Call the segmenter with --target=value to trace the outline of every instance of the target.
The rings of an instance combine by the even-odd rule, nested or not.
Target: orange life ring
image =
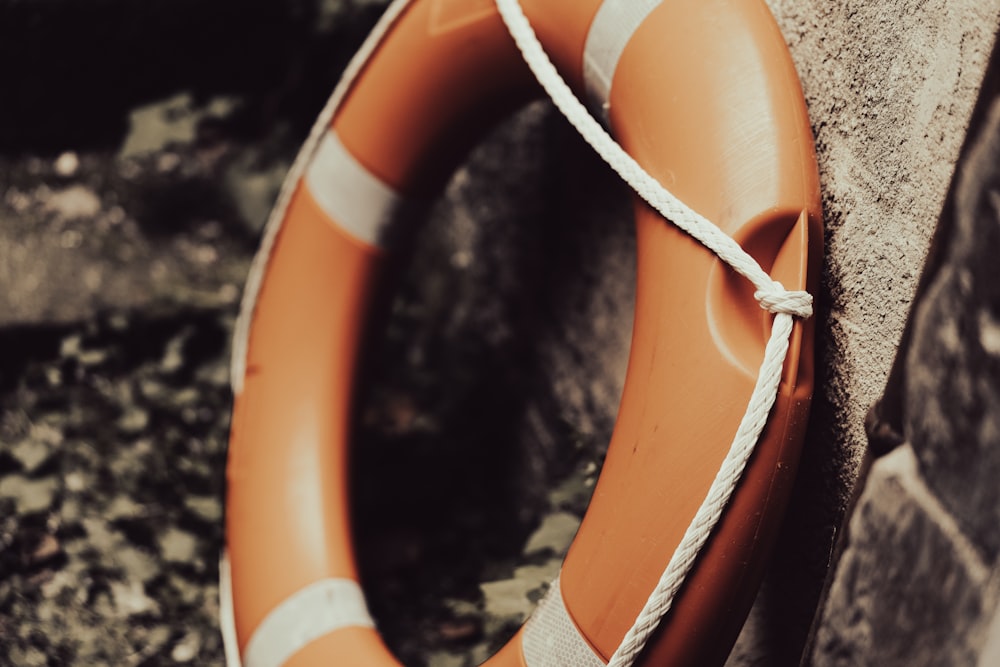
[[[395,0],[354,63],[307,143],[272,218],[243,309],[249,338],[237,338],[234,359],[234,413],[228,466],[227,545],[236,644],[244,666],[397,665],[368,618],[350,542],[347,463],[356,361],[372,296],[389,257],[384,247],[408,202],[436,192],[474,140],[499,118],[538,92],[491,0]],[[627,151],[674,194],[738,240],[774,278],[793,290],[815,288],[822,241],[818,178],[811,132],[799,82],[779,31],[762,0],[523,0],[525,10],[553,61],[574,89],[590,95]],[[491,661],[490,666],[601,665],[610,657],[642,607],[712,482],[746,407],[767,340],[771,316],[755,303],[750,285],[642,202],[637,204],[638,279],[632,349],[617,424],[593,499],[545,606]],[[749,608],[792,487],[813,386],[812,324],[796,321],[775,407],[735,496],[638,665],[722,665]]]

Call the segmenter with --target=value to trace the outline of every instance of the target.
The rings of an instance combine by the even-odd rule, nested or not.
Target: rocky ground
[[[0,490],[2,581],[0,585],[0,644],[6,665],[220,663],[215,577],[221,526],[228,402],[224,353],[230,316],[221,311],[193,310],[160,316],[123,312],[107,313],[80,323],[3,332],[5,350],[16,349],[25,356],[5,365]]]
[[[3,346],[26,355],[5,365],[0,486],[2,582],[0,588],[0,648],[7,664],[222,664],[218,631],[217,558],[221,546],[225,456],[229,411],[227,342],[233,320],[232,308],[192,308],[161,315],[110,311],[80,323],[4,331]],[[596,476],[596,439],[580,437],[579,448],[540,483],[553,489],[517,504],[511,496],[523,494],[501,471],[519,468],[523,455],[503,430],[482,433],[482,424],[500,419],[494,400],[511,388],[466,387],[480,396],[460,400],[443,392],[423,370],[411,367],[401,382],[424,383],[421,391],[378,383],[368,404],[357,482],[362,555],[374,612],[387,638],[407,664],[477,664],[518,626],[544,585],[555,575]]]
[[[235,149],[204,145],[176,125],[202,122],[183,99],[172,98],[135,114],[124,148],[113,154],[71,153],[11,162],[2,214],[9,257],[8,324],[3,327],[0,505],[3,515],[0,650],[11,664],[221,664],[217,609],[217,557],[221,546],[225,455],[229,419],[228,350],[241,280],[252,251],[250,224],[214,184],[239,167]],[[560,404],[544,384],[588,352],[579,345],[543,353],[531,336],[551,336],[562,321],[548,318],[566,292],[553,279],[528,300],[519,293],[527,272],[543,270],[544,239],[525,239],[495,228],[507,212],[471,211],[490,204],[462,193],[479,190],[498,165],[495,146],[460,173],[435,218],[397,299],[362,418],[356,492],[360,547],[375,614],[389,641],[408,664],[476,664],[514,631],[557,569],[586,504],[611,423],[587,405],[601,401],[606,414],[618,397],[565,386],[573,394],[553,418],[546,404]],[[504,132],[537,137],[553,120],[546,108],[536,107]],[[597,289],[602,317],[629,316],[631,294]],[[564,262],[592,260],[602,231],[561,248]],[[166,138],[133,157],[128,148],[150,123]],[[258,180],[273,189],[276,179],[258,169],[232,187],[251,189]],[[480,263],[485,243],[508,251]],[[608,371],[620,383],[618,363]]]
[[[229,342],[244,276],[276,189],[323,96],[246,83],[199,92],[197,76],[190,90],[165,85],[156,98],[115,99],[72,130],[6,110],[25,130],[1,136],[0,265],[0,517],[0,663],[18,665],[108,664],[113,665],[221,664],[217,593],[230,396],[227,382]],[[392,312],[362,411],[355,479],[359,547],[373,612],[392,649],[409,665],[477,665],[518,627],[555,573],[588,500],[617,406],[630,332],[634,240],[629,226],[627,197],[547,107],[536,105],[499,131],[457,174],[415,249]],[[368,5],[341,3],[317,19],[313,45],[364,32],[377,13]],[[349,50],[325,48],[335,61],[309,88],[326,93]],[[52,94],[15,81],[9,87],[42,103]],[[37,19],[57,32],[67,26],[43,12]],[[593,185],[581,201],[576,190],[580,181]],[[303,67],[295,50],[285,67]],[[517,176],[508,173],[511,162],[526,165]],[[583,279],[571,266],[591,267]]]

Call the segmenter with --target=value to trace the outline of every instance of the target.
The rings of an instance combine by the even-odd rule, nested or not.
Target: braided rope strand
[[[609,166],[649,204],[671,222],[697,240],[755,286],[755,297],[762,308],[776,315],[751,398],[728,452],[705,498],[642,610],[609,661],[609,667],[628,667],[633,664],[660,621],[667,612],[732,496],[763,429],[776,399],[793,324],[793,317],[807,318],[812,315],[812,296],[804,291],[789,291],[769,276],[739,244],[715,225],[679,200],[663,187],[630,156],[617,143],[589,113],[558,73],[537,38],[517,0],[496,0],[498,10],[527,64],[555,105]]]
[[[628,667],[633,664],[660,621],[670,609],[677,592],[684,582],[730,499],[750,457],[776,398],[782,367],[788,348],[793,322],[791,315],[779,312],[775,317],[770,338],[765,349],[765,357],[747,411],[742,420],[729,450],[704,500],[642,610],[609,661],[609,667]]]

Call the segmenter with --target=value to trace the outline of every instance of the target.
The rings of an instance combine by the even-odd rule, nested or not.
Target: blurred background
[[[231,397],[228,386],[229,340],[250,258],[282,178],[341,70],[383,9],[382,3],[313,2],[16,4],[2,8],[0,44],[6,63],[23,63],[4,76],[0,131],[0,276],[0,383],[2,390],[0,652],[10,664],[221,664],[217,616],[217,559],[222,540],[224,469]],[[409,664],[462,664],[467,654],[480,661],[511,634],[555,572],[585,506],[613,423],[631,332],[633,240],[626,195],[544,104],[537,104],[512,120],[469,159],[435,210],[400,287],[364,408],[356,460],[359,536],[374,612],[394,647]]]
[[[249,262],[285,172],[345,64],[386,6],[377,0],[90,0],[0,0],[0,663],[15,665],[222,665],[217,586],[229,417],[228,344]],[[631,333],[635,249],[628,194],[546,103],[538,102],[505,123],[468,157],[434,208],[400,284],[362,406],[354,491],[360,555],[373,612],[390,646],[406,664],[457,667],[480,663],[518,627],[558,568],[589,498],[615,418]],[[770,5],[794,53],[813,120],[823,182],[828,252],[819,302],[820,375],[801,476],[773,566],[730,665],[798,665],[865,450],[864,415],[883,388],[983,79],[1000,12],[999,2],[771,0]],[[863,664],[879,619],[851,620],[852,598],[828,613],[815,664]],[[984,619],[996,598],[992,592],[980,601]]]

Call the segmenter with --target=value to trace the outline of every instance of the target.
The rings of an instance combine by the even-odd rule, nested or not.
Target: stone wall
[[[748,635],[737,648],[734,664],[754,664],[765,655],[769,664],[796,665],[807,625],[811,622],[820,583],[833,557],[842,518],[865,452],[864,420],[869,407],[881,393],[900,338],[935,223],[942,206],[997,30],[999,2],[899,1],[878,2],[774,0],[769,3],[783,31],[800,74],[816,136],[823,193],[827,245],[819,312],[820,360],[817,390],[798,487],[769,579],[762,590]]]
[[[813,665],[996,665],[998,636],[997,606],[1000,599],[1000,498],[997,481],[1000,476],[1000,303],[995,257],[1000,245],[1000,55],[997,50],[955,179],[935,236],[935,248],[928,263],[888,389],[870,424],[876,453],[883,454],[874,463],[851,519],[846,548],[834,575],[818,629],[812,660]]]

